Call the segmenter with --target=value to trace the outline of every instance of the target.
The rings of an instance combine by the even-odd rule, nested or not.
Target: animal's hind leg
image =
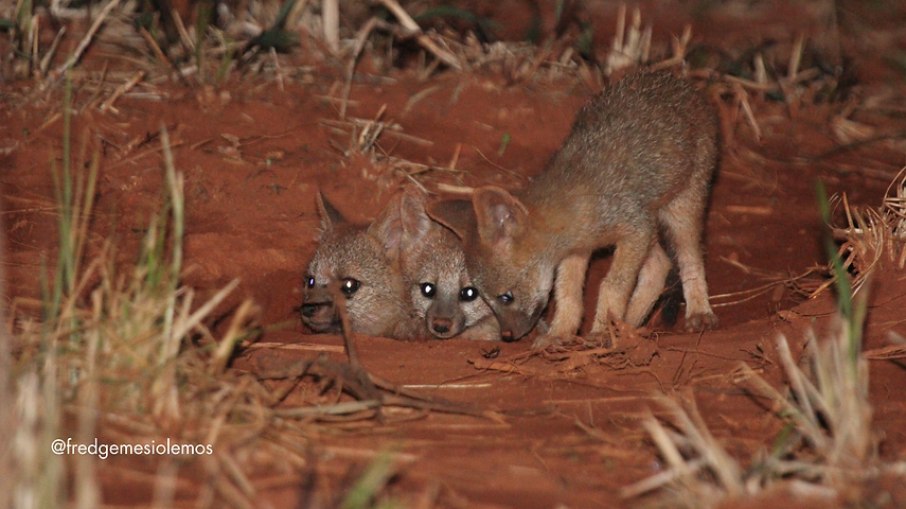
[[[655,242],[648,254],[639,273],[635,289],[629,301],[625,316],[625,321],[634,327],[640,326],[647,317],[663,290],[667,276],[670,270],[672,263],[669,257],[659,242]]]
[[[686,306],[686,330],[701,330],[715,327],[718,321],[710,306],[703,260],[702,241],[706,185],[689,187],[678,195],[660,211],[660,218],[674,247]]]

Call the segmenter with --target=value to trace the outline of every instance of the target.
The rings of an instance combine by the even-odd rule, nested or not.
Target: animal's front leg
[[[572,337],[577,333],[583,316],[583,292],[585,277],[590,255],[586,253],[577,253],[566,256],[558,265],[554,290],[554,294],[556,305],[555,313],[548,331],[537,338],[533,346],[537,348],[542,348],[551,344],[555,344]]]
[[[621,238],[617,243],[612,264],[608,273],[600,285],[596,312],[591,331],[592,334],[600,334],[605,331],[610,320],[624,320],[628,300],[636,285],[641,267],[649,252],[655,239],[653,228],[636,231]]]

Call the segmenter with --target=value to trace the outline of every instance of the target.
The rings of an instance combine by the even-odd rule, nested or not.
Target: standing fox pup
[[[321,221],[320,243],[310,264],[304,280],[302,312],[302,321],[315,332],[340,332],[340,321],[332,287],[337,285],[344,299],[352,331],[369,335],[408,339],[419,336],[423,329],[422,322],[412,311],[399,264],[401,233],[398,203],[392,201],[370,225],[352,225],[328,202],[318,193],[317,200]]]
[[[660,225],[674,250],[686,301],[686,329],[716,327],[717,319],[709,306],[701,246],[704,214],[710,181],[717,161],[717,124],[714,109],[691,85],[665,72],[642,72],[628,76],[589,102],[580,112],[565,143],[529,187],[515,196],[500,188],[489,186],[476,189],[471,201],[449,200],[435,203],[428,210],[435,219],[451,228],[464,242],[468,272],[497,317],[503,340],[516,340],[530,332],[545,308],[553,285],[557,304],[549,332],[535,343],[539,347],[576,334],[583,316],[582,293],[587,266],[593,249],[615,245],[613,264],[601,285],[591,334],[603,333],[610,319],[621,319],[636,327],[644,321],[662,290],[672,262],[657,238]]]
[[[424,196],[412,188],[406,188],[400,200],[400,220],[402,229],[401,258],[404,279],[414,312],[425,321],[425,325],[429,333],[438,338],[445,339],[456,336],[466,339],[497,340],[501,336],[491,310],[474,287],[466,270],[465,259],[460,240],[446,228],[432,220],[426,213]]]

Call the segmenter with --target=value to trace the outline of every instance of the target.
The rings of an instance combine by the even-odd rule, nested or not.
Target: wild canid
[[[339,211],[319,194],[317,200],[321,223],[320,243],[304,277],[302,320],[313,332],[339,332],[340,326],[333,287],[337,286],[344,300],[352,330],[363,334],[403,339],[434,337],[444,339],[453,337],[490,340],[499,339],[499,331],[490,309],[470,284],[460,240],[447,229],[429,218],[425,211],[425,196],[415,189],[408,187],[391,199],[374,221],[366,225],[356,225],[345,219]]]
[[[344,300],[352,331],[368,335],[407,339],[422,335],[423,326],[409,303],[408,293],[404,285],[399,259],[401,235],[398,199],[392,200],[372,223],[365,225],[352,224],[332,205],[318,193],[317,203],[321,221],[319,244],[304,277],[303,286],[302,321],[314,332],[340,332],[340,321],[335,297],[338,290]]]
[[[661,292],[672,263],[659,238],[659,227],[676,256],[686,304],[686,328],[691,329],[713,328],[718,322],[709,305],[701,245],[704,215],[710,184],[718,156],[718,130],[714,108],[692,85],[666,72],[638,72],[623,79],[591,100],[579,113],[568,137],[542,173],[525,190],[514,195],[495,186],[476,188],[471,200],[442,200],[427,207],[430,216],[452,229],[463,241],[467,268],[474,284],[494,311],[504,340],[515,340],[530,332],[546,306],[553,286],[557,306],[549,331],[535,343],[540,347],[576,333],[583,317],[582,293],[587,266],[592,250],[615,245],[612,265],[601,285],[591,334],[602,333],[611,319],[619,319],[636,326],[645,320]]]
[[[401,261],[403,275],[413,309],[418,316],[424,318],[427,331],[436,338],[445,339],[455,337],[468,339],[497,340],[500,336],[496,321],[490,308],[473,285],[466,269],[462,243],[450,230],[429,218],[426,211],[424,194],[409,186],[403,193],[400,200],[400,217],[402,226]]]

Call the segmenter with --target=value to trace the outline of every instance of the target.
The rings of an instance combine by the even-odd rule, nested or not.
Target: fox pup
[[[465,266],[465,258],[460,240],[449,230],[429,218],[425,209],[424,195],[412,188],[408,188],[403,192],[400,202],[400,221],[402,226],[401,257],[404,278],[415,313],[424,320],[428,332],[437,338],[446,339],[456,336],[467,339],[499,340],[499,329],[490,309],[471,282]]]
[[[356,332],[399,339],[412,339],[430,334],[440,338],[458,336],[469,339],[499,339],[499,332],[490,309],[470,285],[459,240],[445,228],[429,219],[424,209],[424,198],[413,189],[409,188],[389,202],[375,221],[366,226],[352,225],[327,201],[319,194],[317,200],[321,223],[321,239],[305,277],[302,321],[315,332],[339,332],[339,317],[329,285],[337,284],[344,297],[352,329]]]
[[[531,330],[546,307],[552,286],[558,304],[547,334],[538,338],[535,345],[541,347],[577,333],[583,314],[582,293],[587,267],[592,250],[615,245],[613,264],[601,284],[591,334],[601,334],[611,319],[621,319],[636,327],[645,320],[662,290],[672,262],[659,241],[659,226],[674,251],[686,300],[686,329],[714,328],[718,322],[709,304],[701,246],[704,215],[710,183],[718,158],[716,113],[711,105],[694,87],[666,72],[640,72],[628,76],[591,100],[579,113],[564,144],[530,186],[515,196],[500,188],[489,186],[476,189],[471,200],[449,200],[433,203],[428,210],[432,217],[451,228],[463,240],[467,266],[475,284],[496,314],[503,340],[517,340]]]
[[[409,298],[400,267],[400,248],[401,234],[398,199],[390,202],[371,224],[363,226],[351,224],[318,193],[317,203],[321,221],[320,243],[310,264],[304,280],[303,303],[301,307],[302,320],[313,332],[339,332],[340,321],[331,286],[337,284],[344,298],[352,331],[374,336],[408,339],[421,335],[423,323],[408,304]]]

